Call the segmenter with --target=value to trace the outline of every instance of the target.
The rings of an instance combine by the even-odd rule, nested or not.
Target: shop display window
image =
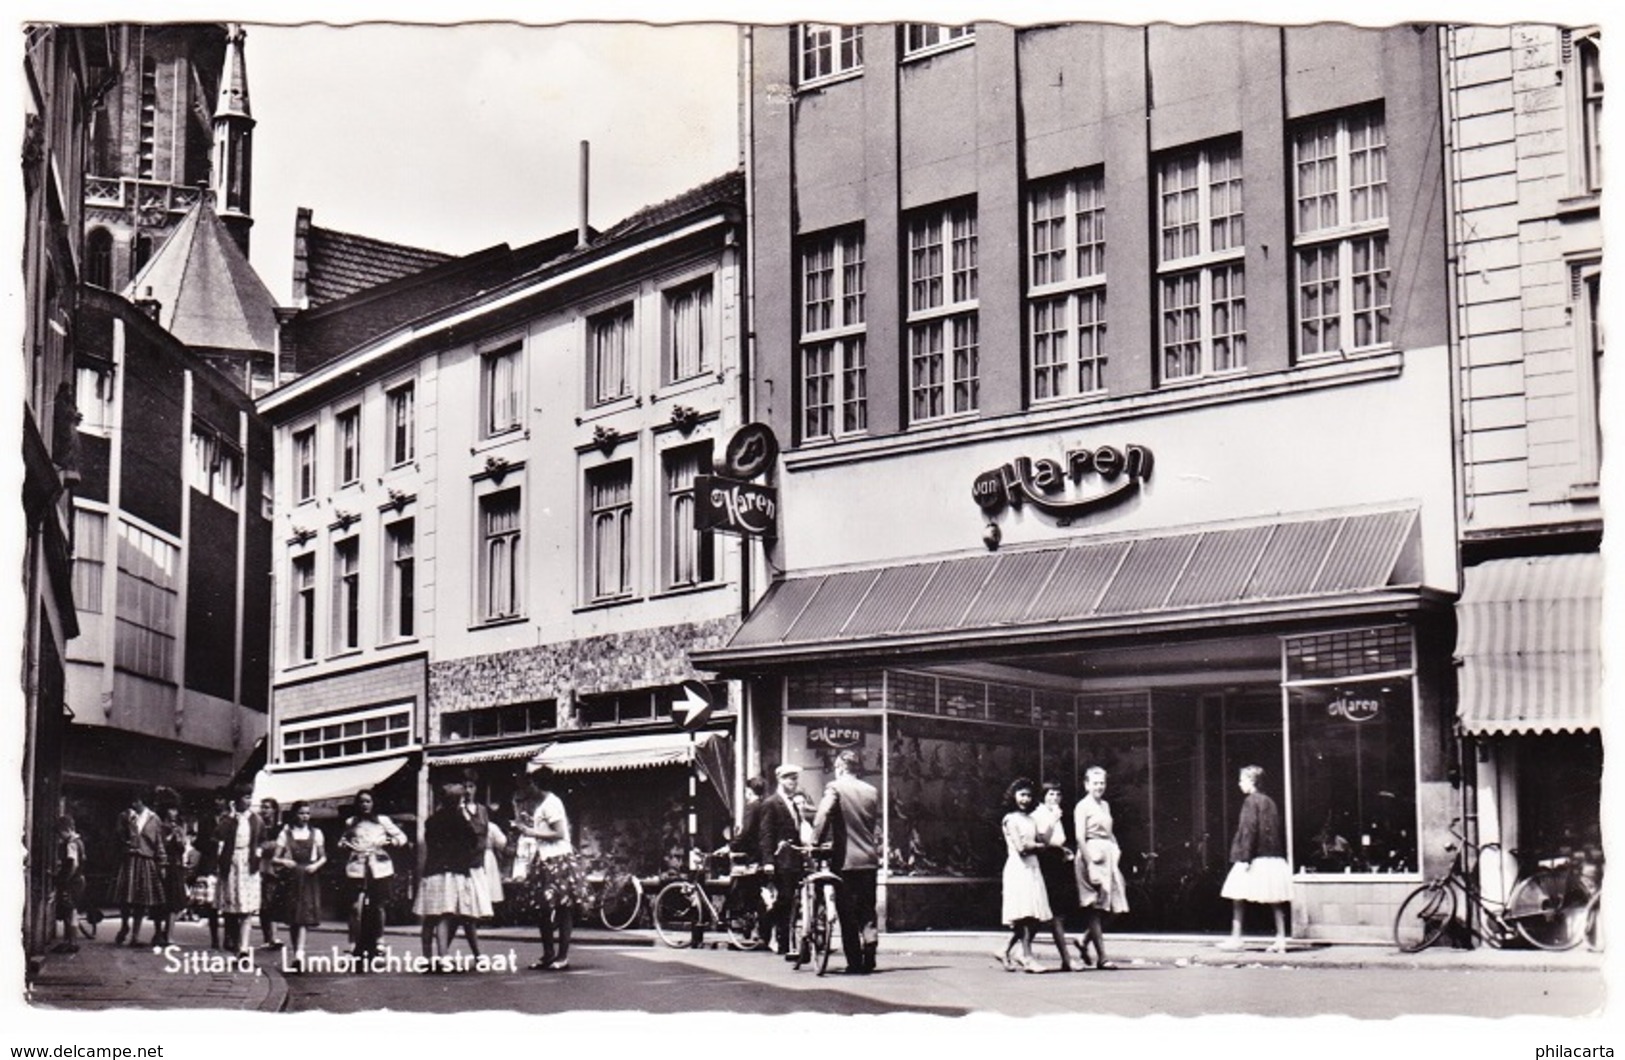
[[[1001,873],[1005,852],[1000,830],[1005,786],[1017,776],[1036,777],[1040,761],[1039,734],[1035,731],[946,719],[893,716],[889,722],[889,863],[893,876],[992,877]]]
[[[1287,704],[1292,781],[1291,853],[1299,873],[1403,874],[1418,871],[1416,722],[1409,632],[1401,628],[1289,640]],[[1342,677],[1323,676],[1328,668],[1354,671]]]

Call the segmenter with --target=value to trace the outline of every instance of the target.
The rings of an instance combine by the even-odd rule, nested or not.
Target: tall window
[[[977,213],[973,203],[926,211],[911,219],[908,226],[908,328],[911,423],[924,423],[955,414],[975,411],[979,406],[979,378]]]
[[[802,439],[828,438],[865,431],[867,424],[867,389],[865,335],[865,288],[864,239],[862,231],[816,237],[804,246],[801,253],[801,332]]]
[[[384,632],[386,639],[407,639],[415,634],[415,528],[413,519],[401,519],[385,527],[386,573]]]
[[[112,288],[112,258],[113,242],[111,234],[106,228],[95,227],[86,238],[85,251],[86,264],[85,271],[85,283],[108,289]]]
[[[1034,401],[1099,392],[1105,390],[1105,209],[1102,177],[1098,174],[1049,181],[1030,192],[1027,199],[1029,239],[1028,319],[1031,360],[1030,392]]]
[[[1229,143],[1185,151],[1163,158],[1158,168],[1160,254],[1159,261],[1161,381],[1172,382],[1239,370],[1246,365],[1244,241],[1240,144]]]
[[[356,407],[339,412],[335,418],[335,447],[337,451],[337,470],[338,485],[351,485],[360,479],[360,408]]]
[[[316,428],[312,426],[295,432],[293,436],[296,500],[301,502],[312,499],[316,492]]]
[[[481,361],[483,420],[484,434],[488,437],[499,435],[519,428],[521,424],[523,383],[522,374],[522,345],[516,342],[482,354]]]
[[[667,292],[665,296],[666,312],[666,331],[665,382],[673,382],[691,378],[711,369],[715,365],[717,336],[713,307],[713,280],[708,276],[702,279]]]
[[[662,556],[665,588],[675,588],[711,582],[716,579],[714,534],[710,530],[702,531],[695,529],[695,476],[711,473],[712,445],[708,442],[674,450],[664,455],[663,465],[666,502],[665,506]]]
[[[627,396],[631,394],[630,362],[633,310],[629,304],[590,317],[587,323],[591,395],[593,404],[604,404]]]
[[[413,383],[406,383],[387,392],[388,432],[387,444],[389,465],[395,467],[408,463],[415,459],[415,389]]]
[[[174,650],[178,626],[178,584],[179,550],[175,545],[128,523],[121,522],[118,527],[118,569],[115,648],[115,665],[120,669],[164,681],[174,680]]]
[[[485,622],[515,617],[521,613],[522,590],[521,535],[521,492],[515,487],[480,497],[479,516],[481,540],[480,567],[480,616]]]
[[[351,537],[335,542],[333,549],[333,610],[332,623],[333,649],[335,653],[356,650],[360,645],[360,591],[359,538]]]
[[[1569,77],[1575,86],[1572,106],[1576,109],[1575,126],[1579,131],[1576,138],[1578,190],[1591,193],[1600,192],[1602,187],[1602,113],[1604,88],[1599,32],[1571,38]]]
[[[193,455],[191,484],[194,489],[234,510],[241,506],[243,481],[243,457],[239,450],[209,429],[194,427],[191,436]]]
[[[291,657],[294,662],[312,661],[316,656],[315,636],[316,618],[316,606],[315,557],[313,553],[307,553],[293,558],[291,566],[291,620],[289,624]]]
[[[77,409],[80,415],[79,430],[89,433],[106,436],[112,431],[115,374],[111,367],[81,365],[76,372],[76,393]]]
[[[905,44],[904,53],[906,57],[944,47],[955,42],[974,39],[975,29],[974,24],[960,25],[943,25],[916,23],[908,23],[905,28]]]
[[[587,478],[588,510],[588,587],[591,600],[603,600],[629,595],[632,591],[632,465],[628,460],[589,471]]]
[[[1576,266],[1572,279],[1571,320],[1575,339],[1577,422],[1579,453],[1576,485],[1594,486],[1599,481],[1602,444],[1599,403],[1604,337],[1600,303],[1601,263],[1594,261]]]
[[[812,23],[803,23],[798,27],[800,54],[800,84],[804,85],[842,74],[860,71],[863,64],[862,27]]]
[[[107,518],[104,513],[76,507],[75,512],[72,577],[74,606],[80,613],[101,613],[105,565],[105,539]]]
[[[1294,137],[1295,219],[1298,356],[1306,358],[1383,345],[1390,340],[1391,293],[1388,253],[1385,119],[1380,111],[1368,110],[1311,123],[1297,130]]]

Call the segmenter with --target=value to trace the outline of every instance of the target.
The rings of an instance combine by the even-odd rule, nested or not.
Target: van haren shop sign
[[[1062,460],[1022,457],[978,475],[973,484],[973,498],[987,516],[1026,505],[1054,517],[1064,525],[1079,517],[1123,503],[1138,492],[1141,483],[1151,477],[1155,459],[1149,447],[1130,443],[1121,449],[1109,446],[1068,450]],[[1085,492],[1087,484],[1098,483],[1099,492]]]
[[[694,478],[695,528],[701,531],[707,530],[753,537],[772,538],[776,536],[778,498],[776,489],[718,475],[699,475]]]

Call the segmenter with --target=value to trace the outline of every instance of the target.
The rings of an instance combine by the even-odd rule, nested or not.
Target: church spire
[[[246,33],[240,24],[231,23],[228,30],[227,50],[220,82],[220,92],[213,119],[215,135],[213,177],[217,212],[243,253],[248,254],[249,230],[252,226],[251,203],[252,132],[255,123],[250,111],[244,45]]]

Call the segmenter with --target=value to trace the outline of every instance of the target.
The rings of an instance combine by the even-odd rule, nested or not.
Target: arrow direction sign
[[[701,682],[694,680],[685,680],[679,686],[681,694],[676,702],[675,707],[679,722],[684,729],[693,730],[704,724],[711,716],[714,706],[709,689]]]

